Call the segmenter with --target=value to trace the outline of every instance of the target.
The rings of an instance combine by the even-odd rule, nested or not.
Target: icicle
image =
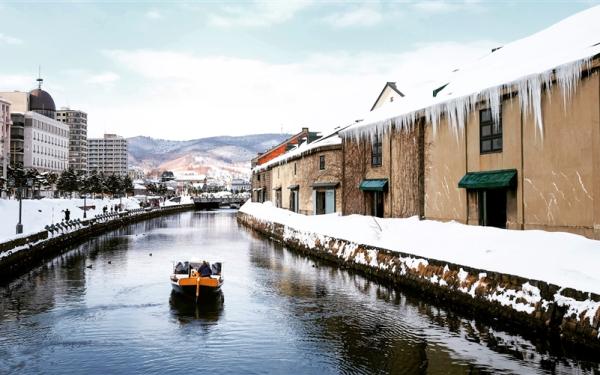
[[[563,99],[563,104],[566,110],[567,102],[571,99],[581,78],[582,70],[591,68],[591,56],[587,58],[559,66],[553,70],[550,70],[519,79],[496,87],[485,89],[467,96],[451,99],[442,103],[437,103],[422,109],[402,114],[398,116],[371,124],[365,124],[346,130],[341,133],[344,137],[353,136],[356,140],[367,137],[373,138],[373,132],[380,134],[389,133],[394,125],[400,131],[409,131],[413,129],[421,111],[423,111],[427,123],[431,124],[434,138],[437,134],[437,130],[443,114],[447,119],[447,124],[458,139],[459,132],[464,131],[468,118],[469,113],[475,111],[478,103],[482,100],[487,101],[491,110],[493,119],[496,126],[500,123],[501,111],[502,92],[516,87],[519,103],[525,117],[532,113],[536,128],[543,138],[542,98],[543,88],[548,96],[553,86],[553,76],[562,91]]]
[[[492,118],[494,127],[497,131],[500,123],[501,111],[501,92],[503,89],[503,87],[495,87],[490,89],[486,90],[485,94],[485,98],[486,98],[491,111]]]
[[[589,57],[588,58],[560,66],[555,69],[555,74],[557,82],[562,91],[563,97],[563,108],[566,109],[567,103],[571,98],[580,79],[583,68],[589,69],[591,60]]]

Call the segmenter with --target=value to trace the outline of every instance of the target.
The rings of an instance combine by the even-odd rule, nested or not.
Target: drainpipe
[[[393,169],[392,166],[393,162],[392,151],[392,141],[393,127],[390,128],[389,137],[389,160],[390,158],[389,165],[389,190],[390,208],[389,217],[393,217],[393,193],[392,180],[393,182],[392,173]]]

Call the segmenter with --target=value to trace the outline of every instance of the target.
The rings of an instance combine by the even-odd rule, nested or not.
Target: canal
[[[187,212],[135,224],[90,240],[44,266],[0,288],[0,374],[54,374],[165,373],[326,374],[428,373],[433,374],[498,373],[600,373],[598,362],[567,355],[560,348],[459,315],[416,296],[378,283],[352,272],[299,255],[238,225],[233,211]],[[222,260],[225,280],[222,299],[217,298],[197,307],[171,294],[169,276],[174,261],[188,259]]]

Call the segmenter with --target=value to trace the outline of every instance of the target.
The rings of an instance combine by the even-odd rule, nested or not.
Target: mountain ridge
[[[250,160],[260,152],[263,152],[288,138],[291,134],[267,133],[239,136],[216,136],[187,140],[171,140],[155,138],[142,135],[128,138],[128,153],[129,165],[142,168],[147,174],[164,170],[170,170],[174,172],[192,171],[203,174],[220,176],[241,177],[248,176],[250,172]]]

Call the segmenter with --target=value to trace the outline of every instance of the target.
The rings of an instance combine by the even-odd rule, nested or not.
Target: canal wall
[[[137,222],[175,213],[194,209],[194,204],[184,204],[180,205],[163,207],[147,211],[140,209],[127,212],[104,215],[100,215],[96,218],[80,221],[70,226],[51,231],[45,230],[0,244],[0,283],[5,283],[68,250],[73,246],[83,242],[94,236]]]
[[[554,337],[558,335],[567,343],[579,344],[595,351],[600,351],[600,295],[562,287],[545,282],[497,272],[493,272],[415,255],[361,244],[320,234],[303,232],[282,224],[259,219],[246,213],[238,212],[238,222],[297,251],[331,261],[401,286],[407,287],[443,303],[507,324]]]

